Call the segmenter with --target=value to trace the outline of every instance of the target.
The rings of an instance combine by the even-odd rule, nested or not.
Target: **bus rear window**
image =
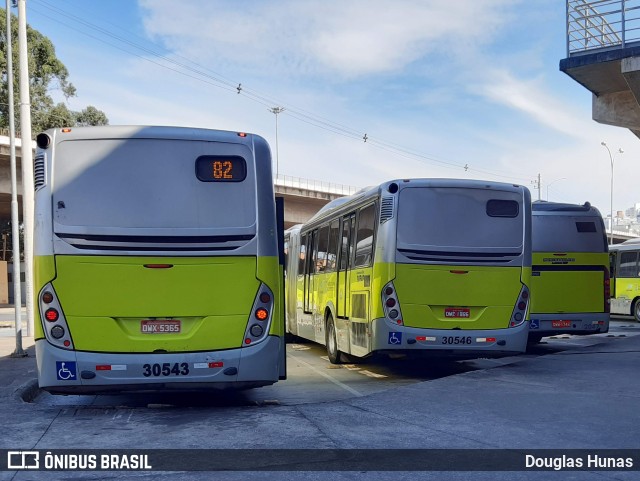
[[[595,222],[576,222],[576,227],[578,232],[581,233],[593,233],[597,232]]]
[[[534,212],[532,219],[532,246],[534,252],[607,252],[607,245],[604,230],[604,226],[600,218],[568,215],[562,215]]]
[[[398,205],[398,221],[397,242],[398,246],[421,246],[433,249],[470,248],[490,249],[519,248],[523,245],[523,235],[525,224],[519,204],[520,193],[515,192],[457,188],[453,187],[419,188],[410,187],[401,190]]]
[[[493,217],[507,217],[514,218],[518,216],[519,210],[519,206],[518,202],[512,200],[496,199],[492,199],[487,202],[486,207],[486,212],[488,216]]]
[[[53,194],[55,222],[60,225],[130,229],[217,229],[250,228],[255,225],[257,213],[255,181],[250,167],[251,153],[246,147],[229,144],[169,139],[95,139],[66,141],[58,144],[53,169],[54,189]],[[195,169],[199,162],[203,170],[207,161],[209,181],[199,181]],[[233,181],[211,182],[216,176],[234,175]],[[231,162],[231,173],[225,171],[225,161]]]

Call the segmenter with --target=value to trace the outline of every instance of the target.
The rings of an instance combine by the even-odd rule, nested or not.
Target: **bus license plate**
[[[181,320],[141,320],[141,333],[146,334],[172,334],[181,332]]]
[[[445,318],[469,318],[470,316],[470,310],[467,308],[445,308],[444,314],[445,313]]]
[[[564,328],[571,327],[571,321],[569,320],[553,320],[552,323],[552,327],[555,328]]]

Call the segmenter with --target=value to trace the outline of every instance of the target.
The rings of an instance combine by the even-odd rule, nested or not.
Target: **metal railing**
[[[321,181],[290,176],[278,174],[275,180],[274,184],[276,187],[288,187],[308,190],[312,191],[343,195],[351,195],[357,192],[359,188],[352,186]]]
[[[596,49],[623,48],[631,44],[640,42],[640,0],[566,0],[567,57]]]

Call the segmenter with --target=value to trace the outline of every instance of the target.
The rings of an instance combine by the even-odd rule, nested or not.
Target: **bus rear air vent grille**
[[[35,156],[34,167],[34,184],[35,190],[39,189],[45,185],[45,158],[43,154]]]
[[[380,225],[387,221],[393,217],[394,203],[394,197],[383,197],[381,204],[380,215]]]

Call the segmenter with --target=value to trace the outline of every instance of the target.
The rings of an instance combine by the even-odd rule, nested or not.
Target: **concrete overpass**
[[[0,222],[5,222],[10,221],[11,215],[11,187],[10,164],[10,148],[8,132],[0,129]],[[22,185],[21,162],[21,140],[16,138],[17,181],[18,179],[18,197],[20,216],[22,218]],[[35,142],[33,148],[35,153]]]
[[[560,70],[592,92],[592,118],[599,123],[629,128],[636,136],[640,137],[640,28],[640,0],[566,0],[567,12],[566,26],[567,30],[567,57],[560,61]]]

